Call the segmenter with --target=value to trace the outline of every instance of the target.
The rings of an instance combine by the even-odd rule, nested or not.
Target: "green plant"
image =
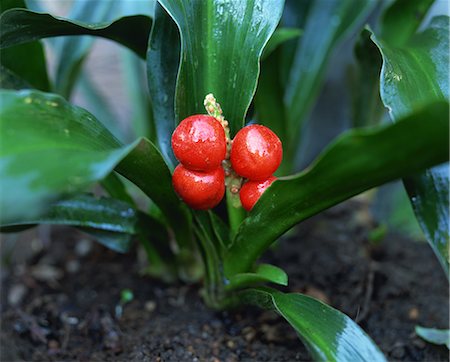
[[[39,223],[62,224],[83,228],[106,246],[125,253],[136,237],[146,250],[153,275],[168,279],[178,277],[187,280],[202,278],[205,301],[213,308],[231,308],[244,302],[275,310],[294,327],[316,360],[384,360],[384,356],[365,333],[347,316],[315,299],[298,293],[283,293],[265,284],[287,285],[287,274],[276,266],[257,263],[260,256],[289,229],[306,218],[362,192],[395,179],[403,179],[421,227],[448,275],[448,166],[441,164],[449,160],[448,16],[434,17],[421,32],[417,31],[433,2],[428,0],[397,0],[384,9],[376,31],[361,26],[378,2],[346,0],[287,1],[273,0],[228,1],[160,0],[147,10],[132,9],[135,15],[120,16],[127,2],[79,2],[83,14],[101,14],[97,23],[74,21],[26,9],[23,0],[10,0],[1,2],[1,119],[0,207],[2,231],[13,231]],[[176,162],[171,149],[171,135],[180,120],[205,111],[224,125],[226,138],[233,138],[248,121],[254,119],[273,130],[283,142],[284,153],[277,180],[272,183],[247,215],[241,206],[238,192],[243,180],[225,161],[227,215],[190,209],[179,199],[172,186],[172,169]],[[136,82],[133,94],[142,94],[143,101],[133,103],[139,116],[135,141],[119,141],[105,125],[87,111],[68,102],[77,78],[84,79],[81,65],[91,45],[85,38],[69,37],[53,43],[57,55],[58,75],[53,83],[49,82],[41,39],[63,35],[87,35],[105,37],[126,46],[147,62],[148,96]],[[298,173],[296,160],[302,139],[302,128],[316,100],[329,58],[341,39],[357,30],[361,32],[355,49],[358,66],[354,72],[354,124],[360,127],[348,131],[329,144],[310,166]],[[140,210],[126,188],[131,183],[140,188],[152,202],[150,209]],[[109,197],[98,198],[84,192],[99,182]],[[198,199],[196,192],[189,204],[202,209],[215,203]],[[392,123],[379,125],[384,103],[389,110]],[[214,94],[224,109],[220,108],[210,93]],[[172,236],[176,247],[167,242]],[[117,20],[107,17],[118,13]]]

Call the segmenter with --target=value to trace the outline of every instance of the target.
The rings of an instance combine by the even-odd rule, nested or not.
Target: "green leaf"
[[[269,282],[285,286],[289,285],[288,284],[288,277],[286,273],[282,269],[272,265],[268,264],[259,264],[254,272],[250,273],[241,273],[233,275],[226,286],[226,290],[233,290],[256,285],[256,284],[265,282]]]
[[[287,118],[285,106],[283,100],[283,95],[284,89],[280,78],[281,58],[281,52],[277,50],[268,56],[262,63],[261,69],[262,69],[259,79],[257,89],[254,100],[257,119],[259,124],[262,124],[270,128],[281,140],[284,150],[288,146],[289,138],[289,130],[287,126]],[[278,171],[281,175],[290,173],[291,166],[284,156],[282,165]]]
[[[276,48],[285,42],[292,39],[299,37],[303,32],[299,29],[293,28],[280,28],[275,30],[275,31],[267,43],[263,51],[261,58],[263,60],[267,58]]]
[[[136,206],[133,199],[127,191],[125,186],[122,181],[116,173],[112,171],[101,183],[101,185],[110,196],[116,199],[127,203],[132,206]]]
[[[60,17],[56,17],[49,14],[38,13],[24,9],[13,9],[2,14],[0,21],[2,22],[0,48],[5,48],[44,38],[57,36],[70,35],[89,35],[103,37],[117,42],[129,48],[134,51],[143,58],[145,58],[148,40],[151,24],[151,18],[144,15],[127,16],[110,22],[91,24],[79,21],[73,21]]]
[[[74,226],[80,228],[87,233],[95,237],[100,243],[113,250],[124,253],[128,251],[132,241],[132,236],[136,236],[150,238],[156,245],[167,244],[168,236],[167,232],[164,226],[154,219],[131,207],[129,203],[110,198],[97,198],[91,195],[82,194],[72,198],[58,201],[50,205],[49,209],[44,213],[34,218],[12,220],[7,224],[2,226],[2,232],[12,230],[18,226],[28,226],[36,224],[45,224]]]
[[[46,224],[76,226],[80,227],[100,230],[106,233],[101,233],[91,230],[86,230],[95,235],[103,244],[113,250],[120,252],[127,252],[130,246],[131,236],[139,233],[138,226],[139,220],[138,213],[135,209],[131,208],[129,204],[113,199],[104,198],[100,199],[87,195],[81,195],[74,198],[60,201],[52,204],[47,212],[34,218],[12,220],[2,227],[8,227],[20,225]]]
[[[121,61],[123,76],[123,82],[131,109],[129,117],[132,125],[133,138],[141,137],[145,137],[154,142],[156,138],[155,126],[153,118],[153,114],[151,100],[148,96],[148,89],[146,79],[145,67],[143,60],[138,57],[133,53],[123,48],[120,54],[122,62]]]
[[[425,104],[441,99],[445,100],[449,99],[449,16],[439,16],[432,19],[428,27],[422,32],[410,37],[406,42],[398,46],[392,44],[385,40],[372,35],[372,39],[380,49],[383,59],[380,91],[383,102],[389,110],[392,120],[396,121],[405,114],[411,112]],[[404,180],[405,185],[410,197],[416,215],[427,239],[444,268],[447,276],[449,276],[449,222],[450,218],[449,207],[449,165],[427,170],[422,173]]]
[[[357,127],[372,126],[380,123],[385,110],[384,106],[381,100],[379,91],[380,81],[380,72],[382,61],[381,56],[377,48],[370,39],[371,31],[365,28],[361,33],[354,49],[355,56],[357,63],[353,69],[352,80],[352,119],[353,127]]]
[[[58,201],[52,204],[48,211],[34,218],[12,220],[3,226],[29,225],[42,223],[46,224],[65,225],[94,228],[108,231],[132,234],[137,234],[137,226],[138,220],[137,215],[137,211],[127,203],[115,199],[107,198],[98,198],[86,194],[82,194],[73,198]]]
[[[7,68],[0,64],[0,88],[3,89],[14,89],[12,90],[28,89],[33,88],[30,84],[13,72]]]
[[[176,25],[159,3],[156,3],[155,15],[148,48],[147,63],[147,70],[148,86],[153,108],[153,116],[156,129],[158,144],[166,162],[171,166],[175,165],[177,162],[173,154],[171,146],[171,136],[176,126],[175,115],[175,95],[177,74],[178,74],[180,50],[180,39]]]
[[[164,215],[168,224],[172,226],[177,240],[181,248],[192,251],[193,246],[192,241],[191,215],[187,206],[180,201],[173,189],[172,184],[171,173],[160,152],[151,142],[146,139],[142,139],[126,156],[118,165],[116,171],[139,187],[160,209]]]
[[[81,108],[70,105],[61,97],[36,91],[1,91],[0,132],[2,139],[0,166],[0,188],[3,192],[0,202],[0,212],[3,224],[20,217],[33,217],[41,213],[49,203],[66,195],[78,192],[100,180],[110,173],[115,166],[135,145],[122,146],[117,141],[100,122]]]
[[[2,81],[1,88],[14,89],[36,88],[41,90],[48,91],[50,86],[46,66],[46,61],[43,47],[40,42],[37,41],[8,49],[3,49],[1,52],[0,62],[2,66],[2,75]],[[1,4],[0,13],[13,8],[26,8],[24,0],[4,0]],[[4,71],[14,74],[16,78],[19,77],[24,80],[21,82],[16,81],[14,88],[4,83]],[[3,23],[0,19],[2,25],[0,28],[0,43],[3,29]]]
[[[449,194],[449,163],[429,169],[418,175],[404,179],[404,184],[410,198],[413,209],[426,238],[444,269],[447,276],[449,279],[449,267],[450,257],[449,252],[450,227]]]
[[[337,44],[354,30],[368,14],[376,3],[375,1],[365,0],[356,1],[352,0],[331,1],[327,0],[317,0],[312,2],[309,7],[304,26],[303,33],[298,42],[288,77],[283,100],[286,108],[286,124],[288,128],[289,142],[285,143],[285,162],[292,164],[300,141],[300,132],[306,118],[316,99],[320,89],[328,61]]]
[[[177,81],[176,98],[176,111],[177,121],[195,113],[204,113],[203,99],[209,93],[213,93],[218,100],[230,124],[231,132],[235,133],[244,125],[244,118],[255,92],[259,68],[259,61],[264,47],[274,31],[280,19],[284,3],[282,0],[264,0],[230,1],[207,0],[203,1],[160,0],[160,4],[167,10],[178,26],[181,36],[181,63]]]
[[[254,262],[274,240],[297,223],[327,208],[364,191],[392,180],[403,177],[448,160],[449,102],[436,102],[392,125],[375,127],[371,129],[357,129],[345,133],[326,149],[311,166],[299,174],[276,181],[268,188],[241,225],[224,265],[226,275],[230,276],[236,273],[248,271]]]
[[[400,47],[393,46],[384,40],[372,35],[373,40],[380,50],[383,60],[380,91],[383,102],[390,112],[391,117],[395,120],[435,100],[449,100],[449,83],[448,74],[449,56],[448,52],[449,44],[449,17],[445,16],[434,17],[427,29],[411,38],[404,46]]]
[[[285,294],[269,288],[259,288],[245,291],[242,295],[246,303],[256,305],[266,309],[272,309],[285,318],[296,331],[314,359],[320,361],[365,361],[369,362],[386,361],[384,355],[366,333],[349,317],[337,310],[315,299],[305,295],[294,293]]]
[[[401,45],[407,42],[414,34],[421,24],[428,11],[435,1],[436,0],[396,0],[387,8],[382,16],[381,21],[380,37],[392,45]]]
[[[415,329],[416,334],[422,338],[426,341],[433,344],[440,345],[445,345],[450,350],[450,330],[446,329],[424,328],[426,327],[416,326]]]

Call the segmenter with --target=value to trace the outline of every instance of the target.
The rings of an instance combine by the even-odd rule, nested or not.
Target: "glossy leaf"
[[[392,125],[378,127],[371,129],[360,129],[349,131],[340,137],[324,151],[312,165],[299,174],[276,181],[267,189],[248,216],[241,225],[225,262],[225,274],[230,276],[236,273],[248,271],[254,262],[269,246],[278,237],[297,223],[327,208],[364,191],[392,180],[403,177],[448,160],[449,106],[447,102],[436,102]]]
[[[226,286],[226,290],[231,290],[240,289],[244,287],[254,286],[258,283],[269,282],[285,286],[289,285],[288,284],[288,277],[286,273],[282,269],[272,265],[268,264],[259,264],[256,268],[254,272],[245,273],[241,273],[234,275],[230,278],[229,282]]]
[[[172,168],[177,162],[173,154],[171,146],[171,136],[175,128],[177,123],[175,119],[175,101],[176,81],[178,72],[180,52],[180,38],[176,24],[158,2],[156,5],[153,25],[148,46],[147,63],[147,70],[148,86],[153,108],[153,114],[159,147],[166,161]]]
[[[3,49],[1,52],[0,63],[7,73],[12,74],[22,79],[22,82],[14,82],[15,86],[12,88],[4,83],[3,69],[1,74],[2,80],[1,88],[14,89],[23,89],[36,88],[41,90],[48,91],[50,86],[46,66],[46,60],[43,47],[40,42],[37,41],[22,45],[9,49]],[[5,0],[1,2],[0,14],[12,8],[26,8],[24,0]],[[1,41],[1,33],[3,26],[3,22],[1,22],[0,33],[0,43]]]
[[[285,42],[292,39],[299,37],[302,33],[301,29],[291,28],[280,28],[275,30],[275,31],[267,43],[263,51],[261,58],[263,60],[269,56],[276,48]]]
[[[103,198],[99,199],[87,194],[83,194],[72,198],[58,201],[52,204],[49,210],[45,213],[35,218],[13,220],[4,226],[26,225],[43,223],[50,224],[67,225],[94,228],[109,231],[133,234],[137,233],[136,226],[138,221],[137,216],[137,211],[128,204],[118,200],[107,198]]]
[[[0,47],[5,48],[49,37],[68,35],[89,35],[103,37],[117,42],[129,48],[134,51],[143,58],[145,58],[148,40],[151,24],[151,18],[144,15],[137,15],[124,17],[111,22],[92,24],[85,23],[80,21],[74,21],[60,17],[55,17],[49,14],[38,13],[24,9],[13,9],[4,13],[1,17],[2,27],[0,32],[1,36]]]
[[[195,113],[204,113],[203,99],[209,93],[213,93],[221,105],[225,115],[230,124],[231,132],[235,133],[243,126],[246,113],[254,94],[259,70],[259,61],[264,47],[274,31],[280,19],[284,4],[283,0],[218,1],[212,0],[198,1],[160,0],[160,3],[172,17],[178,26],[181,36],[181,61],[176,90],[176,111],[177,121]]]
[[[411,38],[408,43],[401,47],[396,47],[385,41],[373,35],[372,38],[380,50],[383,58],[383,62],[380,91],[383,102],[390,112],[391,117],[395,120],[435,100],[449,100],[449,87],[448,72],[449,56],[448,52],[449,42],[448,32],[449,28],[449,16],[440,16],[432,19],[427,29]]]
[[[83,104],[84,108],[94,115],[97,119],[101,120],[107,129],[117,138],[121,141],[125,141],[124,137],[125,133],[123,128],[117,120],[117,115],[114,113],[110,103],[103,92],[98,88],[94,82],[94,80],[87,71],[79,68],[82,63],[77,61],[77,65],[73,67],[69,64],[71,57],[66,57],[66,61],[64,61],[64,55],[61,60],[66,65],[60,65],[60,69],[64,69],[58,79],[58,87],[61,86],[60,91],[64,88],[63,93],[68,91],[70,93],[75,85],[78,87],[78,93],[82,95],[85,104]],[[76,79],[68,80],[73,77],[68,75],[70,74],[77,74]]]
[[[79,192],[109,174],[115,166],[135,145],[121,146],[103,126],[87,112],[80,108],[70,105],[61,97],[36,91],[23,91],[19,92],[1,91],[0,133],[2,138],[0,173],[0,186],[2,193],[0,212],[3,224],[20,217],[33,217],[40,214],[48,204],[64,195]]]
[[[116,167],[116,171],[139,187],[160,209],[164,215],[167,221],[172,227],[180,247],[192,250],[192,242],[191,217],[188,208],[179,199],[173,190],[171,178],[171,173],[164,160],[160,152],[151,142],[146,139],[142,139],[126,156]]]
[[[423,31],[411,37],[402,46],[396,46],[383,39],[373,36],[372,38],[379,48],[383,57],[380,92],[384,104],[389,109],[392,120],[396,121],[406,113],[411,112],[425,104],[441,99],[449,99],[449,16],[440,16],[432,19],[428,27]],[[413,208],[426,237],[444,268],[448,277],[449,273],[449,241],[450,237],[449,188],[449,168],[448,164],[424,172],[404,180],[406,188],[411,198]]]
[[[415,329],[416,334],[422,338],[426,341],[433,344],[441,345],[445,345],[450,350],[450,330],[446,329],[424,328],[426,327],[416,326]]]
[[[92,235],[97,238],[99,242],[111,249],[120,252],[127,252],[130,246],[133,236],[149,237],[154,240],[158,244],[167,243],[168,235],[164,226],[157,221],[131,207],[129,203],[114,199],[108,198],[97,198],[91,195],[83,194],[72,198],[58,201],[50,205],[49,209],[44,213],[34,218],[13,220],[7,224],[2,226],[2,231],[8,231],[8,229],[21,225],[46,224],[75,226]]]
[[[376,2],[368,0],[361,0],[357,1],[351,0],[332,1],[326,0],[315,0],[309,6],[302,34],[298,42],[288,77],[284,97],[284,103],[286,108],[287,124],[290,139],[286,146],[286,162],[292,162],[299,144],[301,128],[319,92],[328,61],[333,50],[339,42],[349,34],[357,25],[361,23],[371,10]]]
[[[283,99],[283,94],[284,90],[280,78],[281,56],[281,52],[275,51],[266,58],[262,63],[262,71],[259,78],[257,91],[254,100],[256,112],[256,116],[258,123],[266,126],[276,133],[282,142],[284,150],[288,146],[289,142],[288,134],[289,130],[287,127],[287,117]],[[290,172],[291,165],[286,165],[287,160],[284,160],[280,170],[282,175]]]
[[[16,74],[12,71],[0,64],[0,88],[3,89],[11,89],[15,90],[28,89],[33,88],[30,84]]]
[[[125,185],[116,173],[112,171],[106,178],[102,180],[101,185],[110,196],[115,199],[120,200],[132,206],[136,206],[133,199],[127,191]]]
[[[364,29],[361,33],[356,43],[354,52],[357,63],[353,69],[352,80],[352,119],[353,127],[358,127],[371,126],[379,124],[384,113],[385,109],[380,97],[379,86],[380,88],[380,72],[382,61],[381,56],[377,48],[370,39],[371,33],[369,29]]]
[[[98,229],[108,233],[98,234],[100,241],[104,241],[105,246],[119,252],[124,252],[128,251],[130,245],[131,239],[130,235],[137,234],[138,213],[126,203],[112,199],[100,199],[87,195],[81,195],[75,198],[59,201],[51,205],[47,212],[35,218],[13,220],[4,226],[8,227],[20,225],[45,224],[64,225]]]
[[[269,288],[259,288],[245,291],[242,295],[246,303],[256,305],[266,309],[272,309],[286,319],[295,330],[315,360],[322,361],[365,361],[369,362],[386,361],[384,355],[366,333],[349,317],[335,309],[315,299],[305,295],[294,293],[285,294]]]
[[[401,45],[407,42],[415,33],[421,24],[426,14],[435,1],[436,0],[396,0],[387,8],[382,16],[381,22],[380,37],[392,45]]]

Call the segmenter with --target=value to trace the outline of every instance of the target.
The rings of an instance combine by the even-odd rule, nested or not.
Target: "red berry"
[[[250,211],[261,196],[264,192],[277,178],[274,176],[270,176],[269,178],[261,181],[247,181],[242,187],[240,191],[240,198],[242,206],[248,211]]]
[[[253,180],[262,180],[266,179],[274,173],[281,163],[283,150],[281,142],[277,135],[268,128],[261,125],[250,125],[241,129],[236,135],[233,141],[232,146],[230,159],[234,171],[243,177]]]
[[[215,207],[223,198],[225,190],[225,177],[223,168],[219,167],[211,171],[203,172],[190,170],[179,164],[175,169],[172,178],[172,182],[175,190],[185,203],[194,209],[205,210]]]
[[[172,137],[172,148],[177,159],[186,167],[192,170],[205,171],[210,171],[219,167],[226,156],[226,139],[225,132],[221,124],[213,117],[206,115],[193,115],[183,120],[174,131]]]

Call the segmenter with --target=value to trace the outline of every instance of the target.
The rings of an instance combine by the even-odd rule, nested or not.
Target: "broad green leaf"
[[[227,249],[231,243],[230,229],[229,227],[218,215],[211,211],[209,214],[212,228],[214,232],[214,234],[217,239],[222,247],[223,251]]]
[[[46,66],[46,61],[43,47],[40,42],[36,41],[28,44],[24,44],[13,48],[1,50],[0,63],[4,67],[6,72],[14,74],[24,80],[19,88],[19,82],[15,82],[15,89],[36,88],[41,90],[48,91],[50,86]],[[5,0],[1,2],[0,13],[2,14],[7,10],[14,8],[26,8],[24,0]],[[0,31],[0,43],[2,40],[2,31],[4,26],[2,20],[0,20],[1,24]],[[1,87],[11,89],[11,88],[5,85],[3,81]],[[2,80],[4,75],[2,73]]]
[[[232,290],[239,289],[245,287],[254,286],[259,283],[269,282],[285,286],[289,285],[288,284],[288,277],[286,273],[282,269],[272,265],[268,264],[259,264],[256,268],[254,272],[242,273],[236,274],[231,277],[226,287],[227,290]]]
[[[138,233],[137,226],[139,220],[137,211],[130,207],[130,205],[113,199],[100,199],[87,195],[81,195],[74,198],[56,202],[51,205],[48,211],[34,218],[13,220],[2,227],[8,227],[20,225],[46,224],[74,226],[84,228],[90,228],[85,230],[95,235],[100,242],[111,249],[120,252],[127,252],[130,246],[131,236]],[[96,229],[106,233],[99,233],[90,229]]]
[[[1,91],[0,130],[1,139],[0,186],[2,193],[0,200],[0,212],[3,224],[20,217],[28,218],[34,217],[44,211],[49,203],[65,195],[79,192],[109,174],[115,166],[135,145],[122,146],[92,115],[80,108],[70,105],[61,97],[36,91]]]
[[[241,225],[224,265],[226,275],[230,276],[236,273],[248,271],[254,262],[269,246],[278,237],[297,223],[327,208],[366,190],[398,178],[404,177],[429,167],[448,161],[449,102],[436,102],[392,125],[375,127],[371,129],[356,129],[345,133],[326,149],[311,166],[299,174],[276,181],[267,189],[248,216]]]
[[[90,36],[58,36],[60,37],[47,38],[46,41],[50,44],[55,55],[54,87],[55,92],[60,94],[69,99],[78,80],[84,79],[81,76],[84,62],[97,38]],[[111,13],[117,13],[118,2],[113,2],[82,0],[74,0],[71,4],[70,11],[68,15],[68,19],[79,21],[86,23],[95,23],[106,22],[111,19]],[[101,113],[96,113],[97,116],[101,116]],[[98,111],[94,107],[92,111]],[[79,83],[87,84],[83,81]],[[106,107],[103,113],[107,111]]]
[[[130,110],[129,121],[132,125],[132,130],[133,138],[145,137],[155,143],[156,139],[156,135],[151,100],[148,96],[148,90],[146,78],[145,66],[143,60],[138,57],[133,53],[123,48],[120,53],[123,76],[123,82],[130,106]]]
[[[160,209],[163,213],[168,222],[172,227],[180,247],[192,251],[192,241],[191,218],[190,213],[186,205],[181,202],[175,193],[172,186],[171,173],[160,152],[151,142],[146,139],[142,139],[126,156],[116,167],[116,171],[139,187]]]
[[[59,78],[62,82],[61,84],[65,83],[68,87],[67,90],[71,89],[76,84],[79,88],[79,93],[81,93],[85,102],[84,108],[94,115],[98,119],[102,121],[107,129],[117,138],[121,141],[125,141],[124,133],[125,133],[123,128],[117,121],[117,115],[115,115],[108,100],[98,87],[94,83],[90,74],[83,70],[78,71],[73,68],[67,63],[63,67],[68,70],[71,69],[77,73],[77,79],[68,83]],[[67,74],[64,70],[65,75]]]
[[[255,92],[259,68],[259,61],[264,47],[274,31],[280,19],[284,3],[284,0],[264,0],[230,1],[208,0],[203,1],[159,0],[160,4],[167,10],[178,26],[181,37],[181,63],[177,81],[176,98],[176,111],[177,121],[195,113],[205,113],[203,103],[204,97],[209,93],[213,93],[218,100],[230,125],[233,135],[243,126],[246,113]]]
[[[386,361],[384,355],[366,333],[351,319],[341,312],[315,299],[305,295],[294,293],[287,294],[268,288],[259,288],[245,291],[242,295],[246,303],[256,305],[266,309],[273,309],[284,318],[294,328],[314,359],[320,361],[365,361],[369,362]]]
[[[0,64],[0,88],[3,89],[12,89],[16,90],[27,89],[33,88],[30,84],[13,72],[7,68]]]
[[[86,194],[82,194],[73,198],[58,201],[52,204],[48,211],[34,218],[12,220],[3,226],[29,225],[42,223],[60,225],[66,225],[95,228],[108,231],[132,234],[137,234],[137,227],[138,219],[136,210],[132,208],[129,204],[121,201],[109,198],[99,198]]]
[[[424,328],[426,327],[416,326],[415,329],[416,334],[428,342],[434,344],[447,346],[448,349],[450,349],[450,330],[446,329]]]
[[[154,119],[159,147],[167,163],[172,167],[177,163],[172,151],[171,144],[171,136],[176,126],[175,113],[175,99],[176,81],[179,67],[180,47],[180,39],[176,25],[159,3],[156,5],[153,25],[148,46],[147,63],[147,73],[149,93],[152,102]]]
[[[380,72],[382,61],[381,56],[377,48],[370,39],[371,33],[369,29],[364,29],[361,33],[355,45],[354,53],[357,63],[353,69],[352,80],[352,119],[353,127],[371,126],[380,123],[382,117],[384,113],[385,109],[381,100],[379,91],[380,81]]]
[[[0,21],[2,22],[0,47],[5,48],[44,38],[67,35],[89,35],[103,37],[117,42],[129,48],[134,51],[143,58],[145,58],[148,40],[151,24],[151,17],[143,15],[126,16],[111,22],[107,22],[92,24],[60,17],[56,17],[49,14],[38,13],[24,9],[13,9],[2,14]]]
[[[424,105],[439,99],[449,100],[449,16],[439,16],[432,19],[428,27],[422,32],[410,37],[407,41],[398,46],[392,44],[372,34],[372,38],[381,51],[383,62],[380,93],[384,104],[389,110],[392,120],[396,121],[404,115]],[[449,273],[449,222],[450,218],[449,209],[449,169],[448,165],[434,168],[404,180],[406,188],[411,198],[413,208],[426,237],[444,268],[448,277]]]
[[[371,212],[377,222],[386,233],[387,228],[403,235],[413,240],[420,241],[425,241],[424,235],[414,214],[409,198],[402,181],[397,181],[382,186],[377,189],[371,202]]]
[[[267,43],[263,51],[261,58],[263,60],[269,56],[276,48],[285,42],[292,39],[299,37],[302,33],[301,29],[291,28],[280,28],[275,30],[275,31]]]
[[[416,176],[410,177],[404,179],[404,184],[410,198],[413,209],[426,238],[436,255],[444,269],[445,273],[449,277],[450,248],[449,244],[450,234],[449,189],[449,163],[443,165],[431,168]]]
[[[396,46],[406,43],[414,34],[421,24],[426,14],[435,1],[436,0],[395,0],[385,11],[380,22],[380,37],[392,45]]]
[[[108,198],[97,198],[91,195],[82,194],[69,199],[61,200],[51,204],[48,210],[35,218],[13,220],[9,223],[2,226],[2,232],[20,225],[46,224],[75,226],[92,235],[97,238],[99,242],[111,249],[120,252],[127,252],[131,244],[132,236],[149,237],[156,245],[167,244],[168,239],[168,235],[164,226],[154,219],[131,207],[129,203],[114,199]]]
[[[372,35],[373,40],[379,48],[383,58],[383,64],[381,74],[381,82],[380,91],[383,102],[388,109],[393,121],[435,100],[449,100],[449,82],[448,75],[449,55],[448,51],[449,45],[449,16],[439,16],[432,19],[428,27],[422,32],[415,35],[404,45],[400,47],[393,46],[381,38]]]
[[[283,99],[286,109],[286,128],[288,126],[289,142],[285,143],[285,159],[288,164],[293,163],[300,139],[300,132],[306,118],[316,99],[321,86],[328,61],[333,50],[339,42],[354,30],[356,26],[362,22],[376,3],[376,1],[366,0],[343,0],[339,1],[317,0],[312,2],[308,9],[302,35],[299,39],[289,73]]]
[[[111,197],[122,201],[127,203],[132,206],[136,206],[134,200],[127,191],[125,186],[122,181],[116,173],[113,172],[107,176],[101,183],[102,186],[105,190]]]
[[[287,117],[285,107],[282,99],[284,90],[280,79],[281,51],[275,51],[262,62],[262,71],[258,81],[258,85],[254,100],[256,112],[256,116],[258,123],[269,127],[281,140],[284,150],[287,146],[289,141],[289,130],[287,127]],[[281,175],[288,174],[292,166],[287,164],[288,163],[285,158],[279,171]]]

